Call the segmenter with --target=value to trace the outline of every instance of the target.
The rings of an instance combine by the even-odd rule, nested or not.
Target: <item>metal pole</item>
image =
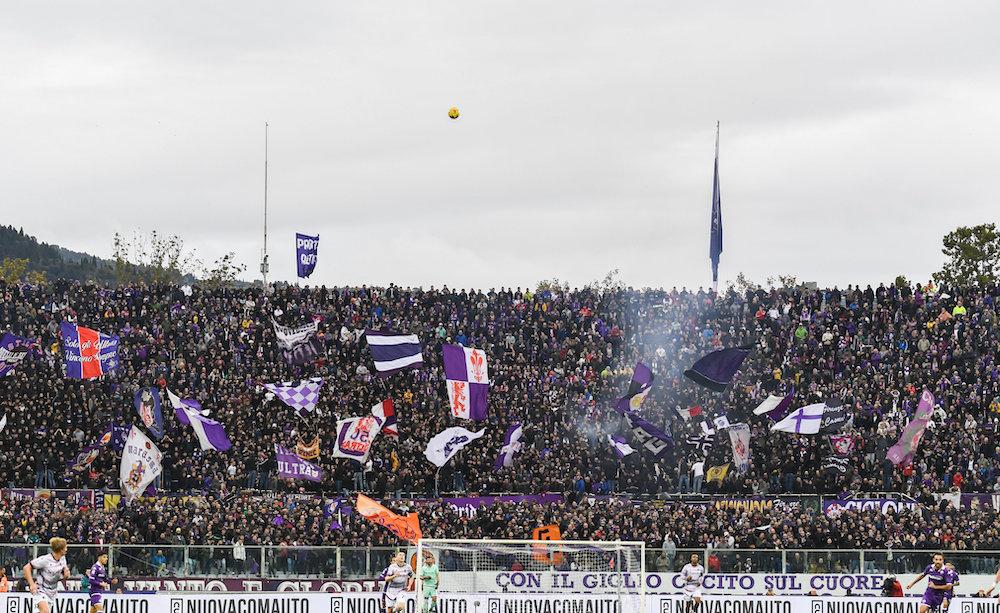
[[[263,256],[261,266],[261,270],[265,292],[267,287],[267,275],[269,270],[267,247],[267,209],[268,187],[268,156],[269,134],[269,125],[265,121],[265,162],[264,193],[264,213],[263,236]]]

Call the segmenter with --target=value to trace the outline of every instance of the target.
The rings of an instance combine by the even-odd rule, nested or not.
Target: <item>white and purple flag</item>
[[[609,443],[619,459],[623,459],[629,455],[635,452],[635,449],[628,444],[622,437],[615,435],[608,435],[608,439]]]
[[[802,407],[794,411],[781,420],[771,426],[771,431],[782,431],[796,434],[811,435],[818,434],[826,407],[825,403],[821,402]]]
[[[460,345],[444,344],[442,348],[445,376],[451,412],[453,417],[481,421],[487,419],[487,404],[489,385],[488,367],[486,353],[479,349],[466,348]]]
[[[426,459],[439,468],[443,467],[455,454],[473,441],[485,435],[485,429],[477,432],[473,432],[461,427],[450,427],[430,439],[424,452]]]
[[[308,278],[314,270],[318,259],[318,248],[319,236],[312,236],[296,233],[296,250],[297,274],[299,278]]]
[[[5,333],[0,340],[0,378],[12,374],[14,370],[25,358],[34,346],[34,341],[28,338],[18,336],[11,333]]]
[[[386,377],[405,369],[418,369],[423,365],[422,350],[418,336],[414,334],[401,334],[389,331],[365,330],[365,336],[378,376]]]
[[[753,410],[754,415],[762,415],[766,414],[772,421],[778,421],[781,417],[787,411],[791,404],[794,393],[794,389],[784,396],[780,396],[770,395]]]
[[[299,382],[296,386],[288,382],[281,385],[277,384],[265,384],[264,387],[287,405],[296,410],[300,417],[304,417],[316,410],[316,405],[319,399],[319,392],[324,382],[322,378],[315,377],[308,380]]]
[[[333,456],[352,459],[362,464],[366,462],[374,440],[380,431],[382,424],[376,417],[371,415],[362,417],[351,417],[337,422],[337,438],[336,445],[333,451]]]
[[[494,470],[498,470],[505,467],[511,467],[513,464],[514,456],[522,450],[522,445],[521,440],[523,433],[523,428],[521,423],[516,423],[507,428],[504,438],[504,443],[494,464]]]
[[[222,424],[205,416],[200,403],[192,399],[182,399],[168,390],[166,390],[170,402],[175,411],[175,415],[180,422],[191,427],[198,438],[202,450],[208,450],[225,451],[231,448],[232,444],[225,432]]]
[[[728,427],[732,450],[732,455],[734,466],[741,475],[745,473],[749,470],[751,447],[750,445],[751,433],[750,427],[744,423],[738,423]]]
[[[284,326],[272,319],[276,337],[284,359],[290,364],[309,364],[325,353],[322,342],[316,335],[318,328],[318,320],[295,327]]]
[[[636,441],[641,444],[643,448],[656,458],[661,458],[673,447],[673,441],[671,436],[653,424],[639,416],[633,412],[625,413],[625,417],[631,429]]]
[[[125,446],[122,453],[119,473],[121,494],[124,499],[129,502],[144,491],[162,471],[162,453],[155,445],[137,426],[133,425],[126,440]]]
[[[300,458],[293,452],[285,448],[278,444],[275,444],[275,451],[279,478],[315,481],[313,482],[322,482],[324,474],[322,469],[314,464]]]
[[[626,395],[617,401],[615,407],[620,413],[624,413],[638,410],[645,398],[650,392],[654,376],[650,368],[639,361],[635,366],[632,378]]]

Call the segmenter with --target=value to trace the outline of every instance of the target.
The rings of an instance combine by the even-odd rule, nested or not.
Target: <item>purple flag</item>
[[[224,430],[222,424],[205,416],[200,403],[192,399],[182,399],[174,394],[167,390],[168,397],[175,411],[175,415],[180,422],[191,427],[199,440],[201,450],[208,450],[225,451],[231,448],[232,444]]]
[[[318,482],[323,481],[323,473],[322,469],[315,465],[298,457],[295,453],[285,448],[280,445],[276,444],[275,449],[279,478],[300,479]]]
[[[723,229],[721,207],[721,196],[719,176],[719,127],[717,122],[717,132],[714,171],[710,239],[710,254],[713,282],[713,291],[717,291],[718,273],[718,268],[721,254],[723,250]]]
[[[25,358],[34,346],[34,342],[30,339],[18,336],[11,333],[5,333],[0,340],[0,377],[6,376],[12,374],[14,370]]]
[[[633,413],[626,413],[625,415],[636,441],[647,451],[656,458],[661,458],[673,447],[673,441],[671,436],[646,420]]]
[[[615,406],[616,410],[623,414],[638,409],[649,392],[654,378],[653,374],[649,367],[640,362],[636,364],[632,378],[626,395],[618,400]]]
[[[276,384],[265,384],[264,387],[287,405],[295,409],[299,416],[304,418],[316,410],[316,404],[318,403],[320,390],[325,382],[321,377],[314,377],[295,385],[288,383],[282,385]]]
[[[111,422],[106,426],[97,442],[101,446],[106,446],[111,445],[114,450],[119,451],[123,450],[129,432],[129,428],[125,426],[118,426],[115,422]]]
[[[368,329],[365,333],[366,340],[373,359],[374,365],[380,377],[386,377],[405,369],[417,369],[422,367],[422,348],[418,336],[414,334],[402,334],[390,331],[378,331]]]
[[[94,443],[85,447],[67,462],[67,473],[77,472],[81,472],[85,470],[92,464],[99,454],[104,445],[98,443]]]
[[[711,352],[700,359],[689,369],[684,371],[684,375],[701,385],[719,393],[724,392],[750,351],[750,347],[737,347]]]
[[[934,408],[935,398],[931,392],[924,389],[913,420],[905,426],[897,443],[889,449],[886,456],[894,465],[907,464],[911,463]]]
[[[608,435],[608,440],[613,450],[619,459],[623,459],[627,456],[635,452],[635,449],[630,446],[623,438],[617,435]]]
[[[494,470],[499,470],[504,467],[509,467],[513,465],[514,454],[521,452],[522,446],[521,440],[523,433],[522,423],[516,423],[507,428],[504,438],[504,443],[494,464]]]
[[[458,345],[446,344],[442,346],[443,362],[451,412],[453,417],[479,421],[487,419],[487,402],[489,386],[488,364],[485,352],[479,349],[473,349]]]
[[[296,233],[296,250],[297,272],[299,278],[308,278],[313,272],[317,262],[319,236],[312,236]]]

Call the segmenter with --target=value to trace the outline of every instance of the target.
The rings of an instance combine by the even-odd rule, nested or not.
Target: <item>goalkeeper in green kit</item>
[[[439,583],[439,568],[435,561],[434,554],[429,550],[424,549],[422,553],[422,562],[420,566],[418,574],[422,583],[423,609],[423,613],[436,611],[437,598],[437,594]]]

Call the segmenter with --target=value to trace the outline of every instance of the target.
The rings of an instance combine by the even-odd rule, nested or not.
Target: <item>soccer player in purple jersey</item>
[[[89,613],[98,613],[103,611],[102,594],[102,590],[106,590],[110,588],[107,568],[108,560],[108,554],[101,553],[87,574],[89,579],[89,590],[90,604]]]
[[[944,597],[942,609],[944,613],[947,613],[951,602],[954,598],[954,587],[959,585],[959,576],[952,563],[949,562],[944,565],[951,573],[951,582],[953,586],[952,589],[947,591]]]
[[[954,587],[954,581],[953,572],[944,566],[943,554],[937,552],[933,557],[933,563],[927,566],[922,573],[911,582],[906,589],[910,589],[925,577],[929,580],[920,604],[919,613],[926,613],[930,610],[939,610],[944,602],[946,594]]]

